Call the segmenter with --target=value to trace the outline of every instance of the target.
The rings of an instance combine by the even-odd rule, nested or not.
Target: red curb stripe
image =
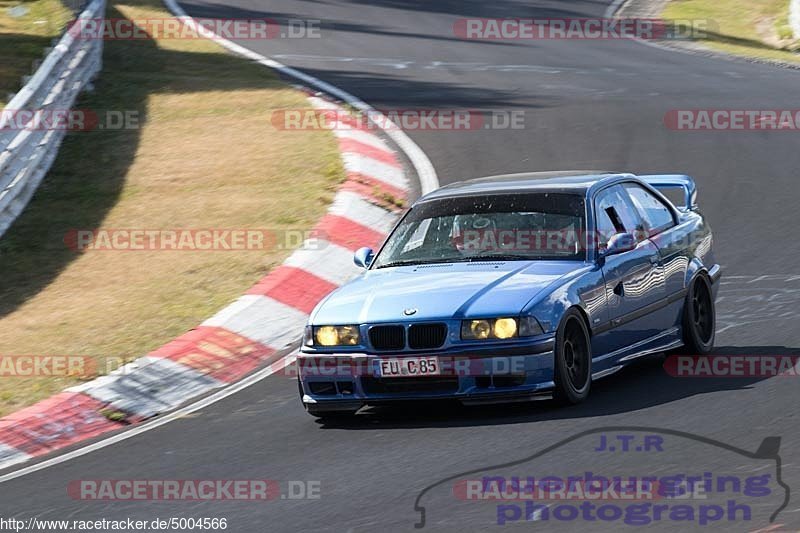
[[[159,348],[148,355],[172,360],[223,382],[230,383],[244,376],[259,366],[276,352],[275,350],[258,342],[221,327],[199,326]]]
[[[382,242],[386,235],[345,217],[330,214],[323,217],[315,228],[315,231],[326,236],[329,241],[347,249],[353,251],[365,246],[375,248]]]
[[[346,153],[353,153],[379,161],[397,168],[401,168],[401,165],[394,153],[369,145],[353,139],[345,138],[339,138],[340,151]]]
[[[111,421],[100,413],[108,405],[86,394],[64,391],[0,419],[0,443],[32,456],[37,456],[123,428],[125,423]],[[221,327],[200,326],[152,352],[151,356],[171,359],[224,382],[236,381],[262,364],[276,353],[274,349]],[[262,294],[307,313],[336,286],[304,270],[281,265],[250,290],[247,294]],[[328,215],[317,224],[331,237],[331,242],[352,250],[358,245],[378,245],[385,236],[381,233],[343,217]],[[387,184],[376,178],[358,173],[348,173],[348,181],[339,189],[355,191],[379,204],[386,204],[380,193],[389,194],[398,199],[406,199],[407,190]],[[358,141],[340,139],[340,151],[352,151],[383,162],[400,167],[398,160],[392,153]],[[374,134],[374,129],[360,118],[344,116],[338,110],[334,114],[342,127]],[[143,418],[128,416],[125,421],[133,424]],[[315,91],[306,91],[310,95],[315,95]]]
[[[99,413],[105,404],[85,394],[72,392],[62,392],[0,419],[0,442],[8,445],[30,455],[40,455],[108,432],[123,427],[121,423],[113,422]]]
[[[374,189],[378,189],[382,193],[389,195],[396,199],[405,200],[407,197],[407,191],[398,187],[389,184],[379,179],[362,173],[352,172],[347,172],[348,180],[345,184],[345,186],[355,183],[366,186],[367,190],[371,191],[370,195],[374,197]]]
[[[248,291],[248,294],[256,294],[270,297],[284,304],[308,314],[313,310],[317,303],[338,286],[302,269],[281,265]]]

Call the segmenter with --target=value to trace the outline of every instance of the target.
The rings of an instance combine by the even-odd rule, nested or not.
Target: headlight
[[[508,318],[484,319],[466,320],[462,322],[461,331],[461,338],[465,340],[508,339],[516,337],[527,337],[540,335],[544,333],[543,329],[537,320],[531,316],[527,316],[520,319],[514,318]]]
[[[360,340],[359,329],[357,325],[347,325],[345,326],[317,326],[313,328],[313,337],[315,344],[322,346],[354,346],[359,344]]]
[[[513,318],[499,318],[497,319],[487,319],[467,320],[462,322],[461,334],[461,338],[466,340],[505,339],[511,338],[517,335],[518,326],[517,319]]]
[[[515,319],[507,318],[496,319],[493,328],[494,336],[500,339],[507,339],[515,336],[517,332],[517,322]]]

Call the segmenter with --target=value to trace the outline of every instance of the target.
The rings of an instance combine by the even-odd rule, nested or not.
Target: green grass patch
[[[738,55],[785,62],[800,62],[800,56],[793,51],[798,47],[788,22],[789,8],[789,0],[749,0],[745,2],[738,0],[671,0],[662,15],[666,19],[698,19],[710,21],[710,27],[705,36],[697,41],[715,50]]]
[[[21,86],[21,77],[32,74],[34,63],[44,57],[44,49],[51,45],[52,40],[60,35],[67,22],[72,18],[71,12],[63,6],[59,0],[0,0],[0,107],[7,103],[9,95],[18,91]]]

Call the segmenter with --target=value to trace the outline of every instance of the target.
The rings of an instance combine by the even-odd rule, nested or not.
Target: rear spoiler
[[[685,211],[692,211],[698,209],[697,200],[697,193],[695,181],[690,176],[684,175],[645,175],[637,177],[666,195],[669,190],[681,189],[683,193],[683,205],[675,204],[678,209]]]

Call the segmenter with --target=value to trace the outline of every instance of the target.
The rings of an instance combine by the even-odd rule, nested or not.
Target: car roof
[[[633,174],[602,171],[555,171],[551,172],[533,172],[492,176],[468,180],[447,185],[420,198],[417,203],[446,198],[465,196],[476,196],[490,194],[533,192],[570,193],[585,195],[610,184],[635,178]]]

